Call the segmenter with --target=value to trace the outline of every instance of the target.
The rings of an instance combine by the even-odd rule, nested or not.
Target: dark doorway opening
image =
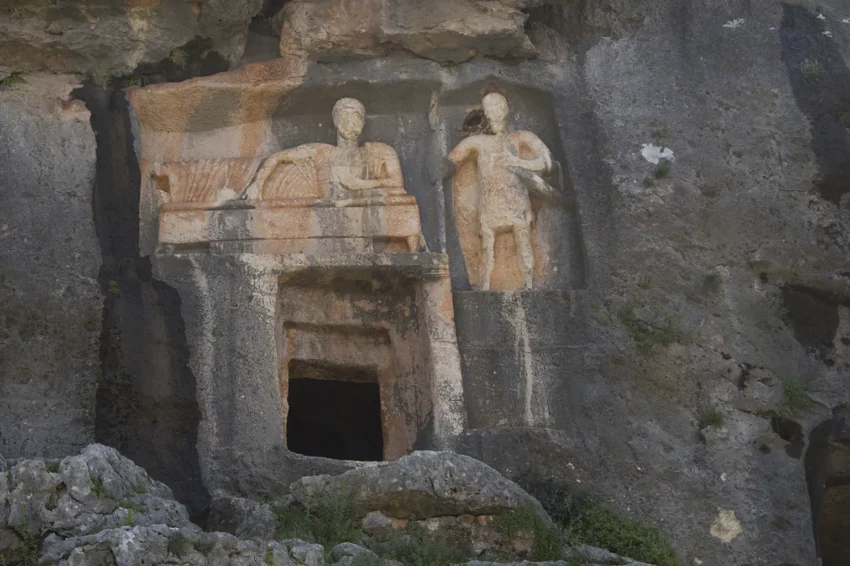
[[[289,450],[303,455],[362,461],[379,461],[383,459],[383,443],[379,387],[377,382],[365,382],[328,379],[294,378],[290,375],[288,395],[289,409],[287,421],[287,445]]]

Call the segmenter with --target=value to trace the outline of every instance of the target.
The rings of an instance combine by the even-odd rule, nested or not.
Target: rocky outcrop
[[[432,60],[450,62],[464,62],[476,56],[507,58],[525,58],[534,56],[537,52],[525,32],[524,26],[527,15],[520,10],[544,3],[539,0],[505,0],[493,1],[471,0],[438,0],[425,3],[400,0],[381,2],[370,0],[295,0],[284,6],[280,53],[284,56],[305,54],[321,60],[385,55],[393,51],[407,51]]]
[[[23,540],[50,532],[59,537],[77,537],[123,526],[136,526],[145,527],[157,525],[200,531],[198,527],[191,524],[185,507],[174,500],[171,490],[165,485],[150,478],[147,473],[113,449],[100,445],[89,445],[78,455],[59,460],[31,459],[8,463],[8,468],[0,477],[0,534],[0,541],[7,540],[5,549],[0,543],[0,556],[13,551]]]
[[[57,3],[47,0],[37,0],[29,2],[4,3],[0,8],[0,74],[46,70],[57,72],[94,72],[119,75],[131,73],[140,63],[155,62],[169,58],[183,64],[186,53],[180,49],[196,37],[210,51],[229,61],[236,61],[243,52],[250,22],[263,6],[262,0],[239,2],[212,0],[189,2],[178,0],[140,0],[118,3],[108,0]]]
[[[46,539],[43,552],[39,561],[40,566],[70,566],[76,564],[131,566],[168,563],[218,565],[246,564],[272,566],[324,566],[324,551],[321,546],[297,541],[248,541],[223,533],[206,533],[190,528],[174,528],[162,525],[143,527],[125,527],[103,531],[96,534],[65,539],[52,535]]]
[[[30,563],[37,558],[40,566],[137,566],[168,563],[220,565],[240,564],[288,566],[324,566],[328,557],[332,566],[353,566],[357,564],[383,564],[387,566],[404,566],[402,562],[384,559],[371,549],[349,542],[335,545],[327,554],[321,545],[295,540],[280,540],[280,520],[275,510],[301,504],[292,497],[270,505],[215,493],[209,526],[232,532],[205,532],[189,521],[185,507],[173,500],[170,488],[150,478],[147,473],[113,449],[97,444],[86,447],[80,454],[60,460],[31,459],[9,462],[7,471],[0,473],[0,563]],[[392,501],[391,508],[417,515],[450,513],[465,510],[479,513],[517,510],[530,504],[539,508],[539,503],[490,468],[467,457],[437,453],[415,453],[395,469],[390,465],[375,468],[365,477],[342,479],[337,485],[325,480],[326,497],[337,498],[350,486],[361,485],[361,492],[351,492],[362,503]],[[492,534],[499,528],[491,517],[453,516],[440,515],[416,522],[420,538],[426,532],[441,543],[464,549],[468,556],[496,549],[496,544],[482,545],[474,524]],[[361,544],[376,544],[376,549],[392,537],[400,544],[410,544],[415,538],[404,528],[415,521],[392,519],[373,511],[363,519],[364,538],[351,533]],[[564,561],[528,564],[567,566],[577,564],[646,566],[589,546],[565,550]],[[513,533],[512,545],[498,547],[501,556],[530,550],[521,544],[525,534]],[[315,493],[298,486],[304,502],[311,504]],[[377,495],[391,490],[395,492],[391,499]],[[476,566],[495,564],[491,562],[469,562]],[[446,466],[436,466],[439,459],[450,461]],[[434,484],[430,491],[421,487],[426,483]],[[338,515],[328,521],[346,520]]]
[[[426,519],[434,517],[469,515],[494,515],[532,505],[545,521],[551,521],[540,504],[517,485],[485,464],[469,457],[453,453],[418,451],[393,462],[358,468],[336,476],[321,475],[302,478],[291,485],[291,492],[298,503],[309,509],[317,506],[328,492],[351,493],[354,511],[360,518],[373,511],[379,511],[391,517],[402,519]]]

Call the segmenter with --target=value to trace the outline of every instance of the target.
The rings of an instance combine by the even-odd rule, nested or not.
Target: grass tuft
[[[576,516],[565,528],[566,541],[572,546],[582,544],[603,548],[620,555],[659,566],[680,566],[674,550],[655,528],[623,517],[600,504],[591,503],[576,512]]]
[[[432,539],[420,531],[414,531],[410,534],[395,536],[387,542],[379,545],[374,550],[379,554],[393,560],[401,562],[406,566],[442,566],[453,564],[466,563],[470,558],[465,551],[453,545],[444,539]],[[372,564],[367,562],[368,566]]]
[[[672,161],[668,159],[661,159],[654,169],[653,172],[653,177],[656,179],[663,179],[668,177],[671,171],[672,167]]]
[[[801,64],[800,68],[803,80],[808,84],[813,85],[818,85],[821,79],[822,69],[820,63],[816,60],[806,58]]]
[[[530,502],[521,508],[500,515],[495,518],[495,524],[503,535],[513,537],[520,533],[527,533],[533,536],[533,546],[528,558],[533,561],[548,561],[560,559],[565,543],[564,536],[558,528],[547,524],[534,508]]]
[[[557,483],[544,481],[545,482],[522,482],[524,489],[538,499],[552,519],[564,528],[564,543],[570,546],[581,544],[603,548],[626,557],[660,566],[679,566],[674,550],[658,530],[648,525],[625,518],[606,507],[591,497],[573,494],[567,487]]]
[[[618,311],[618,318],[628,329],[639,350],[646,352],[651,351],[658,347],[665,347],[682,340],[682,335],[672,317],[653,308],[649,309],[649,317],[638,316],[637,307],[633,302],[629,302]]]
[[[724,414],[715,408],[709,408],[700,413],[698,421],[700,430],[708,428],[721,429],[724,423]]]
[[[276,508],[275,512],[279,521],[278,530],[278,538],[298,538],[324,546],[328,550],[343,542],[355,542],[361,538],[360,523],[353,513],[354,493],[352,488],[348,487],[339,492],[324,492],[314,509],[308,510],[293,506]]]
[[[170,59],[172,63],[176,66],[181,69],[185,68],[188,62],[188,55],[183,49],[177,48],[171,52]]]
[[[10,74],[0,80],[0,87],[9,88],[19,85],[26,84],[26,80],[18,74]]]
[[[190,548],[190,544],[187,538],[181,532],[176,532],[169,537],[167,547],[167,551],[179,558],[180,558],[189,553]]]
[[[94,67],[91,73],[92,82],[96,85],[103,89],[108,88],[112,78],[109,70],[107,66],[104,62],[97,62]]]
[[[798,412],[807,408],[810,402],[808,397],[805,392],[803,383],[799,380],[794,378],[786,380],[783,384],[783,389],[780,404],[780,408],[781,412],[790,415],[794,415]]]

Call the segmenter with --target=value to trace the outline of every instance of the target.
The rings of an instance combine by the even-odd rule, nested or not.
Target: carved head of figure
[[[483,110],[492,131],[496,134],[500,134],[506,131],[507,121],[509,113],[509,108],[508,103],[505,97],[498,93],[490,93],[485,96],[482,101]]]
[[[348,140],[357,140],[361,134],[365,123],[365,108],[361,102],[353,98],[342,98],[335,103],[332,114],[333,122],[340,136]]]

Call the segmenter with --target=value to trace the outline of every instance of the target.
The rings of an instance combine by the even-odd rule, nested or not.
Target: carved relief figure
[[[528,131],[508,132],[507,127],[509,112],[507,100],[500,93],[490,93],[482,99],[483,110],[492,133],[471,136],[465,139],[452,150],[448,157],[457,173],[453,184],[456,200],[468,181],[468,175],[461,178],[462,167],[471,165],[475,168],[473,183],[477,189],[478,231],[482,256],[478,278],[481,290],[489,290],[495,263],[495,242],[497,233],[511,232],[516,243],[517,259],[525,288],[532,288],[535,262],[532,246],[531,228],[534,218],[529,192],[548,198],[561,199],[560,194],[540,176],[554,169],[551,152],[537,135]]]
[[[342,98],[336,102],[332,113],[338,144],[310,143],[277,152],[267,157],[244,157],[152,164],[151,186],[161,204],[158,234],[160,244],[182,245],[216,242],[248,241],[241,249],[270,250],[293,253],[401,251],[418,252],[425,248],[416,198],[406,194],[399,156],[391,146],[381,143],[359,143],[366,116],[364,105],[354,98]]]
[[[293,198],[312,196],[335,201],[361,197],[374,197],[405,194],[403,177],[398,156],[393,147],[382,143],[368,142],[360,146],[359,141],[365,122],[365,107],[358,100],[351,98],[342,98],[333,107],[333,122],[337,132],[337,146],[317,143],[303,145],[273,154],[265,159],[243,196],[249,200]]]

